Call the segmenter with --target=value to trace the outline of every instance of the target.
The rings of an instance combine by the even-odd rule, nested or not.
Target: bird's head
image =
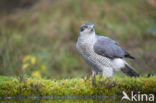
[[[82,25],[80,29],[80,34],[84,34],[82,35],[87,34],[95,34],[94,24],[90,23],[86,23]]]

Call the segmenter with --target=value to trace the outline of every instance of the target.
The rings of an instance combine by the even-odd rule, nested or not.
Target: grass
[[[117,77],[113,78],[101,78],[100,80],[99,75],[96,79],[96,85],[94,84],[93,86],[91,78],[87,80],[85,80],[81,78],[65,79],[59,80],[53,79],[53,80],[34,78],[25,78],[21,81],[17,78],[13,77],[9,77],[1,76],[0,79],[0,97],[17,97],[22,96],[26,97],[33,96],[52,96],[56,97],[59,96],[118,96],[122,95],[122,91],[124,91],[128,93],[132,92],[131,91],[143,93],[156,94],[156,78],[155,76],[148,78],[144,77],[134,78],[124,77],[126,78],[121,78]]]
[[[155,73],[156,49],[156,41],[155,30],[156,26],[155,13],[155,9],[146,2],[146,0],[120,0],[116,1],[112,0],[96,0],[92,1],[88,0],[64,0],[64,2],[57,0],[38,0],[32,7],[25,9],[20,9],[11,11],[13,12],[5,13],[5,12],[1,14],[0,33],[0,74],[3,75],[12,75],[10,76],[20,75],[22,70],[23,65],[22,61],[24,57],[28,55],[36,57],[38,61],[43,64],[46,68],[46,72],[42,75],[43,77],[54,78],[81,77],[83,77],[90,69],[87,65],[82,59],[77,52],[75,46],[76,40],[79,33],[79,29],[82,24],[86,22],[91,22],[95,24],[95,29],[97,34],[104,35],[108,36],[119,42],[122,47],[128,51],[137,58],[135,61],[129,61],[132,65],[139,73],[143,74],[147,74],[151,72]],[[30,67],[27,73],[31,72],[37,68],[32,66]]]

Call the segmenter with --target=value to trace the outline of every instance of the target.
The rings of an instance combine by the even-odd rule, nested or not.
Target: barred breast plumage
[[[111,59],[99,55],[94,52],[93,47],[96,41],[96,37],[87,37],[87,39],[83,39],[85,38],[80,36],[76,45],[76,47],[78,51],[82,57],[92,69],[93,72],[97,74],[98,73],[100,72],[101,74],[104,68],[105,68],[109,69],[105,71],[109,71],[107,75],[109,75],[107,76],[112,76],[113,72],[112,67],[112,63]],[[106,74],[102,74],[105,75],[107,74],[105,73]]]

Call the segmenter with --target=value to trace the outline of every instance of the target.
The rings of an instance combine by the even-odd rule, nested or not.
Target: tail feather
[[[136,70],[132,67],[127,63],[126,63],[124,68],[121,69],[122,72],[131,77],[139,77],[139,74],[135,71]]]
[[[136,59],[136,58],[130,55],[125,55],[125,57],[132,59]]]
[[[136,58],[132,56],[127,52],[125,50],[125,57],[132,59],[134,59]]]

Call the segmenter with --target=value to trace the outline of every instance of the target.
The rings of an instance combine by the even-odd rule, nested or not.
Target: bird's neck
[[[93,33],[84,33],[86,34],[80,33],[79,39],[82,41],[90,41],[96,39],[96,35],[94,31]]]

